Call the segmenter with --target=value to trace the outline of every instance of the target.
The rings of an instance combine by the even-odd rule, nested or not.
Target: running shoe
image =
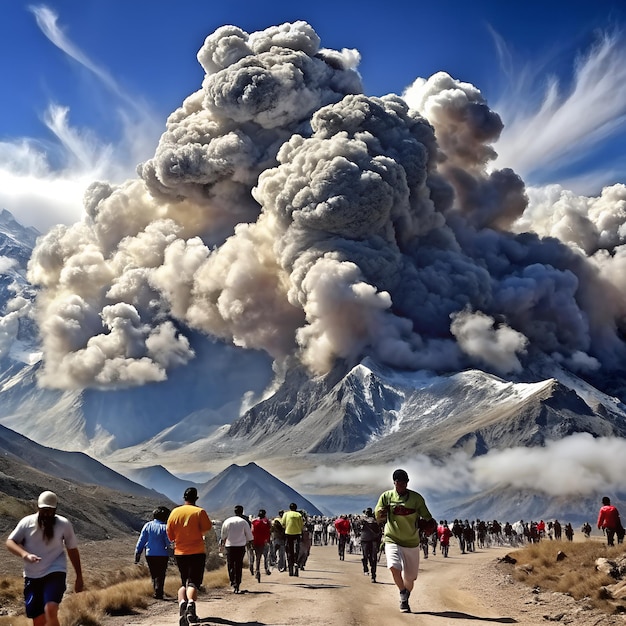
[[[400,591],[400,610],[408,613],[410,612],[409,599],[410,592],[407,589]]]
[[[191,623],[196,623],[198,620],[196,612],[196,607],[195,602],[188,602],[187,606],[186,613],[187,620]]]

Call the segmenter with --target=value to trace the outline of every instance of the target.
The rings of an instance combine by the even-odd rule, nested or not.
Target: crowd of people
[[[225,555],[230,584],[236,594],[241,592],[244,562],[247,555],[251,575],[260,583],[262,570],[267,577],[275,570],[295,577],[306,568],[312,546],[336,546],[338,559],[344,561],[346,552],[361,555],[363,573],[376,583],[378,563],[384,553],[386,566],[398,590],[401,611],[410,612],[409,600],[418,576],[421,553],[425,559],[440,553],[446,559],[453,543],[462,555],[491,546],[515,546],[547,540],[573,540],[574,530],[571,524],[552,520],[506,522],[460,519],[435,521],[422,495],[408,488],[409,477],[405,470],[399,469],[392,474],[393,488],[381,494],[374,509],[368,507],[360,514],[342,514],[337,517],[310,516],[294,502],[270,519],[262,508],[254,518],[245,515],[243,505],[234,506],[232,515],[222,522],[218,530],[204,509],[197,505],[198,493],[195,487],[188,487],[183,494],[184,503],[172,510],[162,506],[154,510],[152,519],[143,526],[135,547],[135,562],[139,563],[144,552],[152,580],[155,598],[163,600],[165,579],[169,561],[173,558],[178,568],[181,583],[177,593],[181,623],[197,623],[196,599],[203,580],[206,562],[205,536],[213,530]],[[45,491],[38,497],[38,512],[21,519],[5,543],[9,551],[24,560],[24,595],[27,615],[35,626],[59,626],[58,609],[66,588],[66,552],[75,571],[75,593],[83,590],[82,571],[76,536],[70,521],[57,513],[58,498],[53,492]],[[625,532],[617,508],[604,496],[596,524],[606,537],[608,547],[623,542]],[[591,525],[586,521],[580,529],[589,538]]]

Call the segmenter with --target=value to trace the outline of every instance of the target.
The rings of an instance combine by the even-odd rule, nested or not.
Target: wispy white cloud
[[[116,81],[107,70],[99,66],[93,61],[69,39],[58,24],[58,16],[53,10],[46,6],[42,5],[30,7],[31,12],[34,14],[37,24],[45,36],[57,47],[67,55],[89,70],[97,76],[103,84],[107,86],[110,90],[122,99],[132,103],[134,102],[120,88]]]
[[[626,131],[626,43],[622,34],[604,34],[586,56],[581,56],[577,61],[571,88],[565,91],[556,77],[550,77],[539,98],[535,98],[536,86],[533,82],[538,74],[524,70],[509,79],[514,82],[501,101],[493,105],[504,121],[505,128],[495,147],[499,155],[494,167],[511,167],[528,182],[564,182],[550,179],[550,175],[579,162],[618,134]],[[569,180],[578,192],[598,193],[600,184],[614,182],[605,172],[604,181],[589,177],[585,172],[579,181]],[[498,46],[500,56],[507,67],[511,64],[499,41]]]
[[[42,114],[42,128],[47,128],[53,139],[43,141],[28,137],[20,137],[0,143],[0,208],[6,208],[24,225],[33,226],[44,232],[57,223],[70,224],[80,220],[83,212],[82,199],[87,186],[97,180],[120,182],[135,175],[136,164],[153,154],[163,121],[159,120],[141,98],[126,92],[111,75],[80,50],[59,27],[57,14],[45,5],[30,8],[42,32],[54,45],[93,73],[112,95],[111,109],[118,129],[118,137],[113,140],[106,140],[94,129],[72,126],[70,107],[51,102]]]

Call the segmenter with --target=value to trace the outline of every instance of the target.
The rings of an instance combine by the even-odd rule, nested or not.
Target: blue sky
[[[315,28],[325,48],[356,48],[361,56],[360,70],[366,95],[400,94],[415,79],[442,70],[479,88],[489,103],[517,133],[502,146],[508,162],[530,184],[560,183],[580,193],[597,194],[603,185],[626,181],[624,80],[626,8],[623,0],[502,2],[498,0],[380,3],[321,1],[309,4],[286,2],[241,2],[126,0],[54,0],[44,4],[11,0],[0,7],[0,71],[5,88],[0,103],[0,208],[8,208],[23,223],[45,230],[57,222],[70,223],[81,218],[80,198],[86,185],[96,179],[120,181],[134,175],[135,164],[151,156],[167,117],[186,96],[199,88],[204,74],[195,57],[206,36],[223,24],[234,24],[250,32],[287,21],[306,20]],[[536,114],[550,77],[558,79],[559,104],[575,86],[575,69],[598,50],[603,37],[608,50],[583,87],[588,92],[599,89],[592,97],[581,96],[560,114],[541,118]],[[554,120],[556,131],[541,144],[534,142]],[[595,128],[582,128],[601,108],[602,122]]]

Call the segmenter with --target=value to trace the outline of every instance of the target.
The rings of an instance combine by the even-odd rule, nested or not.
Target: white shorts
[[[393,568],[401,571],[405,581],[413,581],[417,579],[420,560],[420,547],[404,547],[391,543],[385,543],[385,551],[387,566],[389,569]]]

